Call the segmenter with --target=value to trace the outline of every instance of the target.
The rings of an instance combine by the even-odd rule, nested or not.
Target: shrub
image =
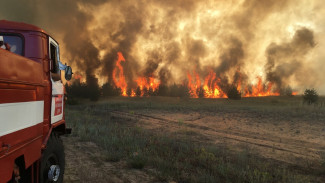
[[[82,82],[81,84],[80,80],[74,80],[70,85],[66,84],[66,86],[65,86],[68,98],[69,99],[70,97],[75,98],[87,98],[93,101],[97,101],[99,98],[101,93],[101,89],[98,84],[98,80],[95,76],[89,75],[87,75],[87,81],[86,83]]]
[[[77,99],[73,97],[67,97],[67,99],[66,104],[69,105],[78,105],[79,103]]]
[[[281,90],[280,91],[280,95],[285,96],[295,96],[293,95],[293,91],[292,88],[289,86]]]
[[[126,93],[128,94],[126,95],[130,97],[132,94],[132,89],[130,88],[128,88]]]
[[[169,89],[166,85],[160,84],[157,92],[157,95],[162,96],[168,96],[168,91]]]
[[[199,89],[198,93],[200,94],[198,94],[199,98],[204,98],[204,90],[202,86],[199,88]]]
[[[128,164],[129,162],[130,167],[137,169],[143,169],[145,165],[147,162],[147,161],[146,157],[142,155],[137,152],[134,152],[132,156],[128,159]]]
[[[227,93],[227,97],[230,99],[234,99],[238,100],[241,99],[241,95],[240,90],[239,92],[235,86],[231,86],[228,90]]]
[[[317,102],[318,98],[318,95],[315,89],[306,89],[303,96],[304,102],[308,102],[306,103],[309,104],[309,105]]]
[[[135,92],[137,97],[140,97],[141,95],[141,90],[139,86],[136,88],[136,92]]]
[[[118,88],[112,84],[108,82],[104,84],[101,89],[102,91],[102,93],[104,97],[111,96],[118,96],[122,94],[122,92],[120,88]],[[130,92],[131,94],[131,90],[130,88]]]

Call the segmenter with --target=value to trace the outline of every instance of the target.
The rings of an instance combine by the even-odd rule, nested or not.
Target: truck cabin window
[[[57,49],[55,45],[51,44],[50,45],[50,51],[51,67],[51,72],[53,73],[57,73],[58,75],[59,71],[59,68],[57,54]]]
[[[0,48],[3,49],[10,51],[16,54],[24,56],[23,55],[23,42],[22,38],[18,35],[10,34],[0,34]]]

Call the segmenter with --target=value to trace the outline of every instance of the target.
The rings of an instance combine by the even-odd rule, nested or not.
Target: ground
[[[173,112],[151,111],[137,111],[137,113],[131,114],[126,112],[114,111],[111,115],[122,117],[138,118],[143,122],[143,126],[148,129],[160,131],[175,131],[180,130],[180,126],[185,127],[186,133],[199,134],[198,141],[210,142],[218,144],[222,143],[235,148],[252,148],[265,157],[301,166],[317,164],[321,161],[320,156],[322,152],[325,152],[325,128],[324,123],[311,122],[302,120],[289,121],[281,119],[278,115],[266,118],[259,114],[235,113],[219,113],[199,112],[187,113]]]
[[[95,182],[98,183],[106,183],[110,182],[115,183],[135,183],[142,182],[144,183],[153,181],[153,178],[144,172],[136,169],[131,169],[127,166],[125,162],[108,162],[104,160],[104,153],[102,149],[98,147],[95,143],[91,142],[81,142],[79,138],[75,137],[63,137],[66,159],[66,167],[64,181],[66,183],[88,182],[91,183]]]
[[[265,169],[267,175],[275,174],[271,171],[276,171],[276,167],[281,167],[285,171],[289,170],[309,181],[321,182],[325,180],[322,173],[324,169],[325,155],[325,107],[322,103],[312,106],[303,104],[300,98],[273,98],[244,99],[240,101],[233,101],[225,99],[216,100],[198,99],[161,98],[147,99],[131,99],[119,98],[86,105],[73,106],[67,109],[76,113],[88,113],[103,119],[111,119],[126,122],[128,128],[139,128],[154,134],[170,134],[169,136],[185,139],[196,144],[201,144],[218,147],[226,147],[232,154],[247,152],[252,156],[262,160],[246,166],[260,166],[264,161],[271,165]],[[152,172],[160,171],[159,166],[155,167],[155,163],[149,164],[140,170],[128,166],[127,158],[122,158],[116,162],[106,161],[107,149],[97,146],[101,144],[90,138],[85,138],[81,130],[76,129],[77,133],[72,137],[64,137],[66,157],[66,169],[65,182],[168,182],[185,180],[183,176],[173,175],[168,178],[157,178],[157,174]],[[269,180],[248,176],[244,176],[243,180]],[[224,175],[226,182],[236,182]],[[281,173],[281,182],[286,180]],[[195,179],[188,179],[188,182],[196,182]],[[214,175],[220,173],[213,169]],[[80,127],[74,122],[75,129]],[[71,117],[72,121],[77,118]],[[186,170],[181,170],[186,173]]]

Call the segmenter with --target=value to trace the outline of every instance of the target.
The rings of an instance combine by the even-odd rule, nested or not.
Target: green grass
[[[324,113],[325,107],[319,106],[308,106],[302,105],[299,97],[275,98],[265,98],[257,99],[245,98],[239,101],[232,101],[225,99],[216,100],[204,99],[193,99],[171,98],[156,97],[148,98],[123,98],[119,97],[106,101],[100,102],[96,104],[86,104],[74,106],[67,106],[66,115],[67,124],[73,129],[73,135],[77,136],[86,141],[92,141],[96,143],[106,151],[106,161],[126,161],[131,168],[143,169],[145,167],[153,168],[158,171],[151,172],[161,181],[168,181],[173,180],[179,182],[305,182],[319,182],[324,179],[317,173],[305,172],[294,167],[277,162],[265,159],[252,154],[247,150],[240,152],[235,152],[224,146],[206,143],[207,144],[200,143],[190,137],[195,133],[184,129],[180,131],[181,135],[174,133],[167,134],[154,132],[141,127],[138,121],[129,121],[110,116],[110,111],[115,110],[122,110],[127,111],[131,114],[138,110],[156,110],[188,112],[191,111],[207,111],[211,112],[234,111],[260,113],[263,115],[269,115],[269,113],[278,113],[296,117],[311,118],[316,119],[324,117]],[[179,118],[178,123],[182,128],[183,120]]]

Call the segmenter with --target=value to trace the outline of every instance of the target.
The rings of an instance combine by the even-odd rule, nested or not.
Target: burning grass
[[[277,114],[279,116],[297,118],[314,119],[319,122],[324,116],[325,106],[312,106],[302,105],[301,98],[283,98],[279,97],[263,98],[249,98],[239,101],[232,101],[225,99],[190,99],[159,97],[147,98],[129,98],[117,97],[95,104],[90,104],[74,106],[68,106],[66,117],[69,126],[73,128],[73,135],[79,136],[82,140],[93,141],[106,150],[106,161],[126,161],[133,168],[142,168],[146,171],[156,176],[159,181],[196,182],[321,182],[321,175],[315,171],[311,171],[273,160],[264,158],[258,155],[251,149],[244,147],[239,152],[229,148],[227,144],[215,144],[203,140],[202,134],[189,130],[183,119],[178,119],[178,130],[174,131],[149,130],[143,127],[141,119],[135,116],[135,112],[157,110],[163,113],[167,111],[173,112],[177,111],[186,113],[197,112],[201,113],[208,112],[217,112],[227,113],[231,111],[250,113],[256,113],[264,116]],[[110,114],[117,110],[126,112],[135,118],[119,117]]]

